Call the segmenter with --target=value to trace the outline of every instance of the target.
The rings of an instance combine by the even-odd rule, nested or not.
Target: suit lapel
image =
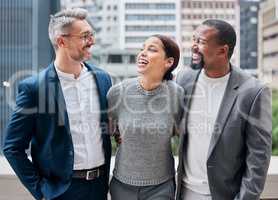
[[[188,80],[188,83],[192,83],[190,84],[186,87],[184,88],[186,92],[185,97],[186,100],[185,105],[185,123],[187,126],[187,122],[190,108],[193,96],[193,94],[195,90],[196,83],[200,74],[201,70],[197,71],[199,72],[193,74],[190,78],[190,80]]]
[[[208,152],[208,157],[206,158],[209,158],[219,139],[222,133],[226,123],[234,104],[237,97],[237,89],[239,85],[239,79],[238,74],[236,70],[232,68],[230,76],[224,95],[219,109],[217,118],[215,122],[214,129],[212,135]]]
[[[64,125],[66,128],[68,133],[70,134],[70,130],[69,125],[68,115],[66,107],[65,99],[64,98],[63,93],[59,79],[53,63],[52,64],[49,69],[48,79],[49,79],[48,89],[49,99],[55,99],[57,107],[56,109],[58,116],[58,125]]]
[[[96,84],[98,93],[99,103],[100,105],[101,121],[103,121],[103,112],[105,109],[105,104],[104,99],[106,99],[106,95],[104,89],[102,88],[105,88],[103,84],[102,76],[101,73],[103,73],[96,70],[95,69],[95,68],[90,66],[86,63],[84,63],[88,69],[92,74]]]
[[[185,80],[184,85],[180,85],[183,86],[185,93],[185,109],[184,113],[185,129],[185,133],[182,135],[181,140],[181,147],[179,150],[179,163],[184,163],[182,162],[184,145],[185,137],[186,137],[188,117],[190,108],[193,95],[195,88],[196,82],[198,78],[201,71],[201,70],[197,71],[193,71],[193,73],[188,80]],[[191,84],[188,84],[189,83]]]

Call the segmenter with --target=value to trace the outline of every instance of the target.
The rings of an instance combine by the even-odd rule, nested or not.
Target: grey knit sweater
[[[175,173],[174,161],[171,149],[171,138],[178,128],[182,118],[183,112],[184,93],[182,88],[172,81],[165,81],[157,88],[151,91],[146,91],[140,86],[138,78],[132,78],[124,81],[112,87],[109,91],[107,95],[109,107],[109,115],[116,125],[122,138],[122,142],[117,151],[116,156],[114,172],[114,177],[120,181],[127,184],[138,186],[156,185],[173,178]]]

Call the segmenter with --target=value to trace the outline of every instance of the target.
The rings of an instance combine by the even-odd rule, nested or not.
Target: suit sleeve
[[[235,198],[235,200],[255,200],[259,199],[264,187],[271,156],[272,142],[272,125],[271,102],[271,91],[267,88],[262,88],[258,93],[255,98],[252,104],[250,112],[247,120],[246,135],[246,144],[247,148],[246,153],[246,168],[242,179],[240,191]]]
[[[22,83],[23,84],[19,84],[18,94],[16,100],[16,106],[7,127],[6,132],[6,136],[4,141],[4,145],[3,152],[9,163],[20,180],[23,184],[31,193],[36,199],[41,199],[43,195],[42,194],[40,188],[40,177],[38,172],[32,162],[28,158],[26,152],[25,152],[28,148],[34,132],[36,107],[35,106],[35,96],[31,94],[31,93],[27,85]]]
[[[184,91],[182,87],[179,87],[177,90],[178,93],[177,98],[178,102],[176,103],[177,109],[177,111],[175,117],[175,122],[174,135],[179,135],[184,132],[184,123],[183,119],[184,113],[184,106],[185,108],[184,102],[185,94],[184,96]]]

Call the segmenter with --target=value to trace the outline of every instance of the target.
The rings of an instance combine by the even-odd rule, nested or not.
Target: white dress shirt
[[[74,78],[74,75],[72,74],[65,73],[59,70],[57,66],[55,66],[56,71],[58,75],[61,85],[66,105],[69,120],[70,130],[72,138],[74,150],[74,170],[89,169],[103,165],[105,162],[104,153],[102,145],[103,141],[102,142],[100,123],[100,108],[99,97],[97,87],[92,73],[83,65],[82,70],[78,78]]]

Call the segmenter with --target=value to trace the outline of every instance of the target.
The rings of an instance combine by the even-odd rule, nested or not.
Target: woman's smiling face
[[[163,44],[159,38],[155,37],[149,37],[144,43],[143,47],[139,53],[137,57],[137,72],[143,75],[147,75],[156,76],[160,74],[164,75],[168,68],[167,67],[168,57],[167,59]]]

